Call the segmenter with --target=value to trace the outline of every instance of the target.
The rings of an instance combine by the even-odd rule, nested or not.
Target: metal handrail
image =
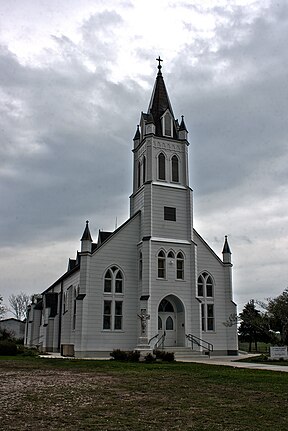
[[[151,341],[154,339],[159,337],[159,333],[153,336],[153,337],[149,339],[148,343],[150,346]]]
[[[157,349],[158,348],[162,348],[163,350],[164,346],[164,343],[166,335],[166,334],[165,330],[161,337],[157,341],[154,347]]]
[[[207,350],[210,358],[210,353],[213,352],[214,346],[213,348],[213,344],[202,339],[192,334],[186,334],[186,338],[191,342],[192,346],[191,346],[193,351],[194,344],[198,345],[198,346],[203,348]]]

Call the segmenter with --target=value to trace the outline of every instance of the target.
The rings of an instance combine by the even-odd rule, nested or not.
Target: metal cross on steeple
[[[160,58],[160,54],[158,58],[156,58],[156,62],[157,60],[159,62],[158,66],[159,72],[161,70],[162,66],[161,67],[161,62],[164,61]]]

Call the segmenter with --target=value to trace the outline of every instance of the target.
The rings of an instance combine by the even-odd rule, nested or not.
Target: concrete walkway
[[[271,364],[264,364],[241,362],[237,362],[237,360],[251,357],[260,356],[256,354],[243,354],[238,356],[213,356],[210,358],[207,356],[200,356],[187,359],[180,361],[182,362],[201,363],[211,365],[218,365],[229,366],[235,368],[240,368],[253,369],[283,372],[288,372],[288,366],[275,365]],[[45,358],[70,359],[72,360],[76,358],[70,357],[64,357],[59,354],[61,353],[51,353],[46,355],[41,355],[39,356]],[[97,358],[82,358],[89,360],[110,360],[110,356],[106,358],[101,357]]]
[[[241,362],[236,362],[241,359],[258,356],[260,355],[250,354],[252,355],[246,354],[248,355],[230,356],[215,356],[210,358],[206,356],[197,357],[190,359],[184,362],[202,363],[212,365],[218,365],[229,366],[235,368],[239,368],[254,369],[283,372],[288,372],[288,366],[275,365],[271,364],[265,364]]]

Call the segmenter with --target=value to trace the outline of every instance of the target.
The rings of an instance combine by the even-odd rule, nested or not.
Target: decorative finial
[[[88,227],[89,221],[89,220],[86,220],[86,224]]]
[[[162,67],[161,65],[162,60],[163,61],[160,57],[160,54],[157,59],[156,57],[156,62],[157,60],[159,62],[158,67],[160,73]]]

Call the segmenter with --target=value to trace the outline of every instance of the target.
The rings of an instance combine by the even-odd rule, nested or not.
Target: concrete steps
[[[204,356],[204,353],[199,351],[192,350],[191,348],[187,347],[165,347],[163,350],[167,352],[174,352],[175,360],[178,361],[186,361],[190,359],[192,359],[196,357],[200,357]]]

